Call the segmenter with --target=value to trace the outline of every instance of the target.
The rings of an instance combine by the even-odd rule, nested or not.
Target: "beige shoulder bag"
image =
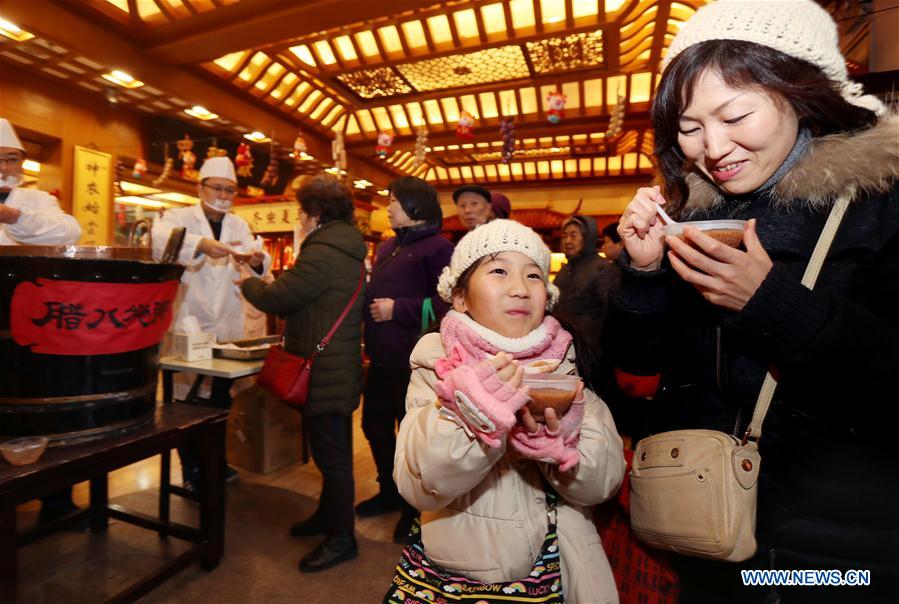
[[[687,555],[738,562],[748,559],[756,552],[756,503],[760,458],[758,443],[763,423],[777,384],[769,370],[764,380],[749,427],[741,440],[730,434],[713,430],[693,429],[665,432],[642,439],[636,446],[630,478],[630,516],[633,530],[640,539],[649,545]],[[802,279],[802,284],[812,290],[851,197],[851,191],[838,199],[833,207]]]

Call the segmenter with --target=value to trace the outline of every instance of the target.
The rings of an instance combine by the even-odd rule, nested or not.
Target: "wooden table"
[[[48,449],[38,462],[24,466],[12,466],[0,459],[0,601],[14,601],[17,587],[17,548],[39,539],[65,523],[89,514],[91,532],[105,533],[110,517],[158,532],[162,538],[168,535],[194,543],[191,548],[152,572],[109,600],[113,602],[131,602],[142,596],[193,562],[199,560],[204,570],[214,570],[223,555],[225,518],[224,468],[226,411],[191,405],[158,405],[153,421],[129,434],[82,445]],[[198,451],[200,459],[199,510],[199,528],[168,522],[168,513],[157,518],[133,512],[108,503],[107,473],[155,455],[165,453],[189,440],[200,444]],[[44,527],[18,536],[16,528],[16,505],[45,495],[86,480],[90,480],[90,506]]]

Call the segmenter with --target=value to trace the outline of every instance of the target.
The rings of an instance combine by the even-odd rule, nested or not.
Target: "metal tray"
[[[232,344],[241,348],[240,349],[228,348],[219,348],[213,345],[213,356],[220,358],[224,358],[240,360],[253,360],[265,358],[268,353],[269,345],[276,343],[280,340],[280,335],[270,335],[261,337],[230,341],[221,344]]]

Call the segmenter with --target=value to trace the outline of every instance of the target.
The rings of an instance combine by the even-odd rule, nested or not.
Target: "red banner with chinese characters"
[[[60,355],[81,355],[114,354],[136,350],[156,344],[161,340],[172,319],[172,308],[179,282],[173,281],[145,284],[91,282],[39,279],[35,282],[24,282],[17,285],[13,293],[10,308],[10,328],[14,341],[21,346],[31,346],[34,353]]]

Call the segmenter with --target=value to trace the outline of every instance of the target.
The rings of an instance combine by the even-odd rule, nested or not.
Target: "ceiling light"
[[[188,205],[196,205],[200,201],[198,197],[192,196],[177,192],[166,192],[153,195],[153,199],[157,199],[165,201]]]
[[[300,152],[300,159],[304,161],[309,161],[314,160],[314,157],[309,154],[305,152]]]
[[[20,42],[34,38],[34,35],[27,31],[23,30],[13,23],[0,17],[0,34],[13,40]]]
[[[389,191],[386,189],[382,189],[378,191],[378,194],[384,196],[389,196]]]
[[[137,80],[127,73],[120,70],[114,70],[110,72],[102,75],[103,78],[119,86],[130,89],[138,88],[144,85],[142,81]]]
[[[262,133],[258,131],[255,131],[248,134],[244,134],[244,138],[258,143],[262,143],[270,141],[270,138],[267,137]]]
[[[559,16],[549,18],[545,21],[547,24],[551,24],[558,23],[562,21],[563,21],[563,17]]]
[[[212,120],[218,117],[218,114],[213,113],[209,111],[204,107],[197,105],[189,109],[185,109],[184,112],[189,115],[197,119],[205,121]]]
[[[335,167],[331,167],[324,170],[325,172],[336,175],[338,173],[338,169]]]
[[[371,182],[366,180],[367,179],[359,179],[354,181],[354,187],[360,189],[364,189],[373,184]]]
[[[22,164],[23,170],[27,173],[39,173],[41,168],[40,163],[29,159],[25,159]]]
[[[162,193],[161,189],[149,187],[144,185],[125,181],[120,181],[120,187],[122,191],[131,195],[145,195],[157,193]]]
[[[160,208],[169,207],[170,204],[160,201],[134,196],[115,197],[115,203],[127,205],[131,205],[152,208]]]
[[[556,153],[560,152],[562,150],[558,147],[552,147],[550,150],[551,152]]]

